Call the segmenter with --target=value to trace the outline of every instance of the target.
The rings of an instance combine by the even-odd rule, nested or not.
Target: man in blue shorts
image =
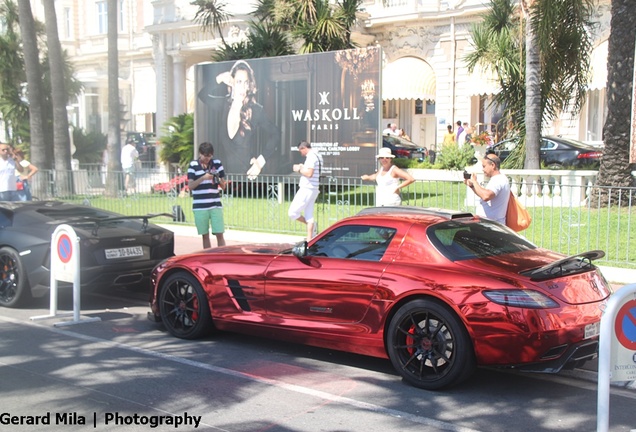
[[[203,249],[211,248],[209,229],[216,237],[218,246],[224,246],[224,223],[221,196],[221,192],[225,187],[226,183],[224,179],[225,173],[221,161],[213,159],[214,151],[212,144],[204,141],[199,147],[199,157],[191,162],[188,168],[188,186],[192,193],[194,218],[198,234],[202,236]]]

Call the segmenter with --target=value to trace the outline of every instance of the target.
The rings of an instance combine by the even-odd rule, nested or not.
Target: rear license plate
[[[113,259],[131,257],[143,256],[143,250],[141,246],[133,246],[135,247],[130,247],[114,249],[106,249],[105,252],[106,259]]]
[[[596,323],[586,325],[585,328],[584,334],[584,338],[587,339],[597,336],[600,334],[600,322],[596,322]]]

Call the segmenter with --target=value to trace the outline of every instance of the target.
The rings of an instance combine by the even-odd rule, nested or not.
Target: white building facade
[[[496,82],[478,71],[470,74],[463,59],[472,49],[469,32],[471,24],[479,21],[488,9],[483,0],[363,0],[360,24],[355,28],[354,39],[359,46],[380,45],[384,54],[382,79],[383,123],[396,122],[418,144],[432,148],[442,141],[447,125],[460,121],[475,125],[482,130],[498,120],[498,114],[488,108],[488,101],[498,90]],[[122,107],[122,130],[161,133],[162,125],[172,117],[194,110],[194,65],[211,60],[212,52],[220,46],[220,37],[201,30],[192,20],[197,10],[188,0],[119,0],[119,84]],[[108,126],[107,85],[107,9],[105,0],[56,0],[59,36],[75,67],[76,76],[84,85],[84,92],[68,106],[72,123],[89,131],[106,133]],[[598,25],[594,32],[595,48],[591,55],[592,71],[587,101],[579,116],[565,116],[544,128],[544,133],[557,134],[589,142],[600,142],[605,115],[605,90],[607,78],[607,40],[609,36],[610,3],[602,0],[594,18]],[[225,10],[233,15],[224,32],[226,42],[244,39],[254,5],[250,2],[231,0]],[[40,1],[32,1],[33,13],[42,20],[44,15]]]

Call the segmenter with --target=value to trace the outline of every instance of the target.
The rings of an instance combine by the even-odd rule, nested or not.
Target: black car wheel
[[[476,368],[472,346],[466,330],[454,313],[444,306],[432,300],[419,299],[409,302],[400,308],[389,324],[387,339],[387,351],[395,368],[409,384],[419,388],[434,390],[457,384],[470,376]]]
[[[7,247],[2,247],[0,250],[0,305],[11,308],[19,306],[32,298],[30,288],[25,269],[18,254],[14,249]]]
[[[181,339],[195,339],[203,336],[213,330],[213,325],[207,296],[198,281],[190,273],[180,272],[172,275],[162,282],[158,292],[159,308],[162,321],[171,334]]]

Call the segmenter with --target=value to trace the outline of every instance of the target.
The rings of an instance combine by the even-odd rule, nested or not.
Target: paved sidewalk
[[[300,235],[291,235],[276,233],[254,232],[227,229],[224,236],[228,244],[255,243],[295,243],[301,241],[304,237]],[[624,285],[636,283],[636,270],[627,269],[603,266],[599,266],[604,276],[616,289]],[[171,224],[161,224],[161,226],[174,232],[176,237],[193,238],[197,238],[197,241],[188,242],[187,251],[193,251],[201,248],[201,242],[194,226]],[[212,235],[211,241],[214,247],[215,243],[215,239]],[[181,245],[176,245],[175,248],[183,250]],[[176,254],[186,253],[175,250]]]

